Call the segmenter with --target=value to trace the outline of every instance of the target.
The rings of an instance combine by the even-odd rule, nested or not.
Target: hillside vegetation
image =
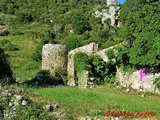
[[[149,72],[156,73],[160,72],[160,18],[159,20],[160,5],[159,0],[127,0],[123,5],[119,5],[121,8],[119,19],[121,23],[120,27],[110,25],[110,20],[103,21],[106,24],[102,24],[101,18],[97,18],[92,14],[97,10],[108,9],[105,0],[23,0],[1,0],[0,3],[0,81],[1,85],[6,85],[11,84],[16,81],[19,85],[20,83],[24,89],[28,89],[33,93],[26,93],[25,100],[29,99],[38,103],[42,102],[45,105],[53,101],[57,102],[58,101],[67,114],[65,119],[76,119],[80,116],[96,116],[100,117],[105,115],[106,110],[122,111],[123,110],[135,112],[139,111],[144,112],[153,111],[157,113],[157,117],[160,117],[159,106],[159,96],[147,94],[146,98],[142,98],[139,94],[129,94],[123,93],[123,90],[119,91],[107,86],[85,89],[65,87],[65,86],[58,88],[42,88],[38,89],[34,87],[29,88],[24,85],[33,85],[29,83],[33,81],[38,73],[44,73],[47,83],[52,82],[51,79],[57,82],[59,82],[62,77],[67,81],[66,75],[61,77],[61,73],[57,70],[58,75],[50,79],[50,75],[48,71],[41,71],[42,49],[43,45],[48,43],[57,44],[64,44],[71,50],[84,45],[94,42],[98,44],[100,49],[103,49],[117,44],[118,56],[113,56],[113,50],[106,53],[111,59],[114,57],[117,61],[114,63],[110,62],[106,63],[98,56],[93,56],[89,57],[81,53],[76,56],[81,56],[85,59],[80,59],[74,58],[77,63],[76,70],[81,72],[81,68],[85,69],[89,69],[87,65],[89,62],[94,69],[92,71],[95,75],[97,85],[107,85],[103,83],[114,83],[115,79],[115,67],[117,66],[127,71],[138,69],[145,67]],[[25,116],[26,112],[20,110],[19,117],[21,113],[24,114],[21,119],[36,119],[36,116],[41,115],[40,118],[48,115],[46,112],[38,111],[43,105],[32,103],[35,107],[25,107],[29,112],[30,116]],[[12,99],[8,97],[8,92],[3,97],[5,96],[5,104],[0,103],[0,118],[3,118],[3,110],[10,109],[8,106],[8,101]],[[156,78],[157,87],[160,89],[160,78]],[[84,64],[78,64],[80,62]],[[2,100],[0,96],[0,101]]]
[[[95,8],[99,5],[98,9],[106,8],[106,4],[104,0],[89,1],[85,0],[77,1],[70,0],[62,1],[32,1],[26,0],[20,1],[8,0],[4,0],[0,4],[0,17],[1,15],[0,23],[2,27],[5,27],[5,30],[1,30],[0,36],[0,41],[8,40],[17,47],[17,50],[7,51],[5,52],[10,55],[10,59],[13,72],[15,77],[21,82],[31,79],[40,71],[41,67],[41,54],[42,46],[47,43],[64,44],[68,46],[69,50],[71,50],[75,48],[89,43],[94,42],[98,43],[100,48],[105,48],[113,45],[119,42],[117,39],[117,28],[110,25],[109,21],[106,21],[108,25],[104,26],[101,22],[101,18],[96,18],[91,14],[95,12]]]
[[[42,1],[38,0],[34,1],[24,0],[2,0],[0,4],[0,23],[1,29],[0,36],[0,41],[4,40],[8,40],[16,46],[18,50],[6,51],[10,56],[12,68],[14,75],[22,81],[25,81],[26,79],[30,79],[40,70],[41,62],[41,54],[42,46],[47,43],[58,43],[67,45],[70,50],[83,45],[87,44],[91,42],[95,42],[99,44],[100,49],[106,48],[123,41],[124,45],[119,48],[119,53],[117,59],[117,63],[121,66],[125,66],[134,67],[138,69],[141,67],[146,67],[152,72],[158,72],[160,64],[160,55],[159,16],[159,0],[152,1],[137,0],[133,1],[127,0],[121,7],[120,21],[122,24],[120,28],[118,28],[115,26],[111,26],[109,20],[105,20],[105,25],[103,25],[100,18],[96,18],[92,15],[96,9],[100,10],[107,9],[105,0],[95,0],[91,1],[83,0],[64,0]]]

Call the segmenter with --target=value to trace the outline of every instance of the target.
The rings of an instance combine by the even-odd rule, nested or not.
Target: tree
[[[85,31],[88,30],[89,26],[89,25],[86,18],[85,17],[82,13],[78,12],[79,13],[75,13],[72,18],[71,21],[72,19],[72,25],[73,29],[76,34],[81,34]]]
[[[121,13],[120,15],[120,19],[122,23],[122,26],[119,32],[119,35],[121,38],[126,44],[125,45],[126,50],[127,48],[129,59],[129,63],[137,67],[138,68],[142,67],[153,68],[157,69],[160,64],[160,63],[158,55],[160,55],[159,40],[160,40],[159,31],[160,26],[159,23],[159,5],[158,1],[151,1],[137,0],[133,0],[135,1],[128,0],[122,7]]]

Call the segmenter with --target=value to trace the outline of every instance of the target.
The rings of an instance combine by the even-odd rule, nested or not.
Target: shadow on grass
[[[65,81],[64,79],[65,77],[58,73],[55,73],[54,76],[50,74],[50,72],[46,70],[43,70],[39,72],[35,77],[28,81],[26,81],[20,84],[27,86],[28,87],[35,87],[33,86],[40,87],[55,86],[61,85],[65,85]]]

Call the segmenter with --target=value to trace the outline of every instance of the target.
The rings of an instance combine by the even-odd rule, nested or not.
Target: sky
[[[118,1],[121,5],[122,4],[127,0],[117,0],[117,3]]]
[[[127,0],[117,0],[117,3],[118,1],[121,5],[122,4]],[[106,0],[106,1],[107,1],[108,0]]]

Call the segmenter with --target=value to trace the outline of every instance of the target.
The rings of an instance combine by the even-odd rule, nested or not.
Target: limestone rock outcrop
[[[115,0],[108,0],[107,2],[106,9],[102,9],[101,11],[96,10],[94,15],[96,16],[94,17],[100,17],[102,21],[103,24],[105,24],[105,21],[108,19],[110,19],[111,25],[114,26],[115,25],[119,27],[120,25],[120,21],[119,23],[118,16],[120,11],[120,7],[117,1]]]

